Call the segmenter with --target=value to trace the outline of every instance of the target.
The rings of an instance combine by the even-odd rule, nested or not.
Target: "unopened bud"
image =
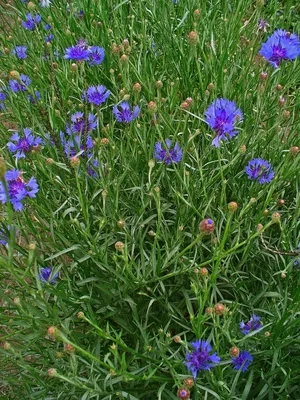
[[[118,251],[122,251],[124,249],[125,245],[123,242],[119,241],[115,243],[115,249]]]
[[[128,56],[124,54],[123,54],[120,59],[121,64],[125,65],[126,64],[128,63]]]
[[[282,273],[281,276],[284,280],[286,277],[286,273]]]
[[[31,0],[27,5],[27,8],[30,10],[34,10],[36,6],[35,5]]]
[[[193,31],[191,31],[188,35],[188,43],[191,45],[195,45],[199,42],[199,38],[197,33]]]
[[[279,101],[279,105],[281,105],[281,106],[285,104],[285,98],[284,97],[280,97]]]
[[[54,377],[58,374],[57,373],[56,369],[52,368],[48,369],[48,373],[47,371],[49,377]]]
[[[289,151],[292,156],[296,156],[298,154],[299,150],[300,149],[296,146],[292,146],[294,147],[291,147]]]
[[[186,400],[190,399],[190,391],[188,389],[184,388],[179,388],[177,392],[177,396],[179,399]]]
[[[199,19],[200,18],[200,14],[201,14],[199,9],[195,9],[197,10],[194,10],[194,15],[195,19]]]
[[[4,342],[3,347],[5,350],[10,350],[11,348],[11,344],[8,342]]]
[[[271,219],[272,217],[272,222],[275,223],[279,223],[281,218],[280,214],[277,212],[276,212],[272,214]]]
[[[257,231],[259,232],[263,230],[263,225],[259,223],[257,226]]]
[[[81,311],[77,313],[78,320],[79,319],[84,319],[85,317],[84,313]]]
[[[157,106],[155,102],[154,101],[150,101],[148,104],[148,110],[149,112],[154,114],[154,112],[155,114],[157,110]]]
[[[74,352],[75,350],[74,346],[70,345],[72,344],[66,343],[64,347],[65,352],[69,353],[69,354]]]
[[[159,81],[156,81],[156,88],[160,89],[161,88],[163,87],[163,84],[161,80],[157,80]]]
[[[174,342],[178,344],[181,342],[181,337],[178,335],[174,337]]]
[[[245,154],[246,152],[246,146],[245,145],[241,145],[239,149],[239,153],[241,154]]]
[[[47,158],[45,161],[47,164],[52,165],[54,162],[55,161],[51,158]]]
[[[234,213],[238,208],[238,204],[235,202],[230,202],[228,205],[228,210],[230,213]]]
[[[207,268],[204,267],[199,270],[199,274],[204,277],[208,275],[208,271]]]
[[[76,63],[72,63],[71,66],[71,68],[73,72],[77,72],[78,70],[78,65]]]
[[[285,202],[283,199],[279,199],[277,202],[277,203],[279,206],[283,206]]]
[[[18,71],[13,70],[12,72],[11,70],[9,74],[11,78],[15,79],[19,79],[20,77],[20,75]]]
[[[3,158],[1,156],[0,158],[0,180],[3,180],[5,178],[6,170],[6,165]]]
[[[231,348],[229,352],[230,356],[237,357],[238,357],[239,353],[240,352],[238,347],[235,346]]]
[[[117,225],[119,228],[123,229],[125,226],[125,221],[121,219],[122,220],[118,220]]]
[[[218,315],[223,315],[225,311],[225,306],[223,304],[219,303],[217,304],[216,304],[214,308],[214,312]]]
[[[181,103],[180,108],[186,110],[190,108],[189,102],[188,104],[185,100],[185,102]]]
[[[20,306],[21,302],[19,297],[15,297],[13,300],[13,302],[16,306]]]
[[[261,72],[259,76],[259,78],[262,82],[263,81],[267,80],[268,76],[268,73],[266,72]]]
[[[48,335],[53,338],[57,337],[59,333],[58,328],[54,326],[50,326],[47,331]]]
[[[269,211],[268,209],[265,209],[263,213],[264,216],[268,215]]]
[[[30,243],[29,246],[29,250],[34,251],[36,250],[36,244],[34,243]]]
[[[281,91],[283,88],[284,87],[280,84],[278,84],[276,88],[277,88],[278,91]]]
[[[213,308],[209,307],[208,306],[205,310],[205,313],[208,314],[212,314],[214,310]]]
[[[61,359],[63,357],[63,353],[61,352],[56,352],[56,358]]]
[[[267,331],[266,333],[265,331],[265,336],[268,337],[272,336],[271,335],[271,333]]]

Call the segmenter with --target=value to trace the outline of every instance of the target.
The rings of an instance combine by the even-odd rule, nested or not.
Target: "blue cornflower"
[[[170,148],[171,144],[171,140],[166,138],[164,148],[162,142],[157,142],[155,146],[155,150],[154,155],[155,158],[162,162],[165,162],[168,166],[172,162],[177,163],[181,161],[182,157],[182,150],[177,142],[175,143],[174,148]]]
[[[5,108],[4,102],[6,98],[7,97],[5,93],[1,92],[0,93],[0,110],[4,110]]]
[[[66,52],[64,58],[66,59],[79,61],[88,60],[89,58],[89,51],[77,45],[66,49]]]
[[[241,369],[243,373],[244,372],[247,371],[248,368],[251,363],[252,363],[253,359],[252,355],[247,351],[245,351],[238,354],[240,355],[236,357],[232,357],[232,364],[234,364],[234,369],[239,370]]]
[[[212,145],[216,147],[220,147],[220,140],[226,140],[230,139],[238,134],[238,131],[235,130],[235,122],[243,120],[243,115],[241,111],[234,102],[221,98],[216,100],[210,105],[205,113],[207,123],[217,134],[216,138],[212,141]]]
[[[22,59],[28,58],[27,57],[27,53],[26,55],[27,47],[25,46],[16,46],[14,50],[13,49],[12,54],[17,56],[17,58]]]
[[[24,132],[24,136],[20,137],[19,133],[17,132],[12,135],[10,139],[11,140],[7,145],[8,148],[11,153],[15,153],[14,155],[17,159],[24,158],[25,158],[27,153],[31,152],[35,147],[40,145],[43,144],[43,140],[40,138],[36,137],[32,135],[32,131],[28,128],[26,128],[22,131]]]
[[[240,324],[240,326],[241,332],[245,334],[246,335],[253,331],[260,329],[263,325],[260,321],[261,317],[258,316],[254,314],[253,315],[247,323],[245,324],[243,320]]]
[[[105,53],[104,49],[98,46],[91,46],[93,47],[89,47],[89,64],[92,66],[100,64],[103,62]]]
[[[45,8],[50,6],[51,5],[51,1],[49,0],[40,0],[40,4],[42,8],[43,7]]]
[[[8,190],[8,194],[9,200],[13,207],[15,211],[20,211],[24,208],[22,201],[27,197],[34,198],[39,189],[36,179],[33,177],[26,183],[22,176],[22,172],[18,170],[13,169],[6,172],[5,177],[6,183]],[[7,198],[5,189],[1,181],[0,184],[0,200],[4,205],[7,201]]]
[[[46,24],[45,26],[45,30],[49,31],[51,29],[51,25],[50,24]]]
[[[33,97],[30,93],[28,96],[28,100],[33,104],[37,103],[36,102],[36,101],[40,101],[41,100],[41,96],[39,91],[36,90],[34,94],[35,94],[35,97]]]
[[[262,159],[258,158],[250,161],[249,162],[245,169],[249,179],[251,179],[257,181],[261,184],[270,183],[274,177],[275,173],[272,169],[270,164],[266,161]]]
[[[45,41],[47,43],[52,41],[54,37],[54,34],[50,34],[46,36]]]
[[[38,276],[41,282],[45,284],[47,283],[54,284],[56,280],[59,276],[58,272],[56,273],[52,276],[52,268],[48,267],[46,267],[41,269],[39,274]]]
[[[137,118],[139,114],[140,110],[139,106],[135,106],[135,108],[131,112],[130,106],[128,102],[123,102],[118,105],[113,106],[113,112],[117,121],[126,123],[130,123],[132,120]]]
[[[30,78],[28,76],[21,74],[19,80],[10,80],[9,83],[10,88],[13,92],[26,91],[27,89],[27,88],[31,82]]]
[[[291,34],[286,31],[280,29],[275,31],[267,40],[266,42],[262,44],[262,47],[259,53],[270,63],[273,68],[278,68],[282,60],[293,60],[299,56],[300,56],[300,49],[299,38],[295,34]]]
[[[185,364],[192,374],[196,380],[198,371],[203,370],[210,370],[210,368],[215,367],[220,362],[220,358],[216,353],[210,354],[212,350],[212,346],[207,342],[203,340],[197,340],[196,342],[192,342],[191,345],[196,350],[190,353],[186,352],[186,360]]]
[[[0,229],[0,242],[2,245],[6,245],[8,242],[8,235],[9,237],[8,233],[10,230],[10,225],[7,225],[6,231],[3,227],[3,229]],[[14,228],[13,229],[14,231]]]
[[[69,134],[74,133],[86,134],[89,133],[97,128],[98,124],[97,116],[90,113],[89,114],[88,118],[87,119],[83,112],[76,112],[71,116],[71,120],[73,123],[71,126],[71,131],[68,125],[67,127],[67,131]]]
[[[88,50],[89,48],[87,40],[81,38],[81,40],[80,38],[77,42],[77,46],[85,50]]]
[[[83,99],[87,99],[89,103],[91,103],[97,106],[105,102],[110,95],[111,93],[110,91],[106,89],[106,87],[102,85],[97,85],[99,86],[93,86],[88,88],[88,90],[84,93],[83,98]]]
[[[26,16],[26,20],[22,22],[23,27],[30,30],[34,30],[41,21],[41,17],[40,15],[36,15],[34,18],[31,14],[32,13],[28,13]]]

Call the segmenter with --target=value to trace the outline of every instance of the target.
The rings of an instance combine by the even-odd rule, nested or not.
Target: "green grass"
[[[0,255],[1,343],[10,343],[10,349],[0,348],[3,385],[10,391],[3,398],[87,400],[144,399],[177,400],[177,390],[190,375],[184,363],[190,342],[200,339],[208,340],[222,360],[218,367],[200,372],[191,393],[192,400],[213,399],[299,399],[299,333],[300,277],[293,256],[300,243],[299,232],[299,155],[291,156],[289,148],[299,146],[300,112],[300,58],[275,70],[257,55],[268,34],[257,31],[258,18],[269,20],[269,33],[281,28],[300,35],[299,6],[296,1],[267,1],[263,7],[250,0],[180,1],[175,5],[169,0],[145,1],[73,0],[68,14],[62,1],[54,0],[51,8],[35,8],[45,22],[50,21],[55,36],[51,46],[45,46],[46,30],[26,31],[18,20],[27,14],[27,6],[16,0],[15,5],[0,6],[0,52],[1,89],[7,85],[9,72],[16,69],[32,78],[30,88],[41,92],[42,102],[33,105],[27,101],[27,93],[10,93],[0,118],[1,146],[7,169],[22,169],[26,180],[35,175],[40,188],[36,198],[29,201],[22,212],[13,212],[10,206],[1,206],[2,226],[13,225],[16,232]],[[78,174],[63,153],[58,134],[78,110],[97,113],[99,125],[92,135],[95,142],[94,153],[99,162],[98,178],[90,178],[86,172],[86,161],[81,157],[81,170]],[[206,108],[219,96],[235,101],[245,116],[238,135],[217,149],[211,145],[215,133],[204,122]],[[7,128],[21,130],[28,126],[35,135],[45,138],[48,132],[57,146],[48,146],[16,163],[6,146],[12,133]],[[99,66],[79,65],[78,71],[72,71],[71,61],[54,57],[55,49],[62,54],[80,38],[105,48],[105,61]],[[178,142],[183,150],[183,160],[177,164],[151,163],[155,142],[168,138]],[[259,158],[269,160],[277,175],[270,184],[261,185],[248,179],[244,169],[250,159]],[[125,95],[130,95],[129,104],[141,106],[140,117],[129,125],[116,123],[111,106],[120,102]],[[112,93],[106,104],[97,110],[82,101],[82,94],[90,85],[104,84]],[[245,374],[232,369],[229,351],[232,346],[249,351],[255,359]],[[260,315],[265,327],[247,337],[240,332],[239,322],[248,320],[253,313]],[[39,268],[53,266],[60,275],[57,285],[43,285],[38,278]],[[120,45],[124,39],[129,39],[128,63],[124,65],[112,51],[114,44]],[[198,225],[204,218],[213,218],[216,228],[212,235],[199,235]],[[18,45],[26,45],[28,57],[23,61],[4,51]],[[225,315],[207,314],[204,310],[219,303],[226,305]],[[198,32],[199,42],[195,47],[188,44],[187,35],[192,31]],[[47,328],[56,326],[61,333],[57,338],[48,337]],[[193,102],[188,112],[179,107],[188,96]],[[210,272],[205,279],[193,271],[205,266]],[[158,109],[155,118],[146,108],[154,100]],[[238,202],[238,211],[230,214],[227,205],[231,201]],[[271,214],[280,212],[280,223],[272,224]],[[115,250],[117,240],[126,244],[122,253]],[[76,350],[69,355],[63,348],[70,343]],[[137,81],[143,89],[136,95],[132,89]],[[48,368],[55,368],[57,377],[48,377]],[[266,82],[258,78],[262,71],[269,73]],[[85,12],[82,18],[73,16],[81,9]],[[278,103],[281,96],[287,99],[283,107]],[[100,142],[103,138],[110,139],[106,147]],[[125,220],[124,228],[118,226],[119,220]],[[284,199],[284,206],[278,206],[278,199]],[[84,319],[78,318],[77,312],[84,312]],[[173,341],[178,335],[182,338],[179,344]],[[162,88],[157,88],[156,81],[162,81]],[[193,14],[200,9],[200,19]],[[45,53],[50,62],[41,59]],[[257,224],[264,228],[258,233]]]

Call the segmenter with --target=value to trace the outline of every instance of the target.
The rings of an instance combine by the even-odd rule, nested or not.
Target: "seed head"
[[[115,249],[118,251],[122,251],[124,249],[125,245],[123,242],[119,241],[115,243]]]
[[[109,139],[107,138],[102,138],[100,142],[102,144],[100,145],[107,146],[109,143]]]
[[[189,103],[185,101],[186,102],[181,103],[180,108],[186,110],[188,110],[190,108],[190,104]]]
[[[199,229],[200,233],[205,234],[203,235],[208,235],[212,233],[214,231],[215,227],[214,221],[211,219],[206,219],[202,221],[201,221],[199,225]]]
[[[191,31],[188,35],[188,43],[193,46],[198,44],[197,43],[199,42],[199,38],[197,33],[193,31]]]
[[[237,209],[238,208],[238,204],[235,202],[230,202],[228,205],[228,210],[230,213],[234,213]]]

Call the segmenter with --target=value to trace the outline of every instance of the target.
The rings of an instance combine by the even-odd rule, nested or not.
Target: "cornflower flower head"
[[[89,133],[97,128],[98,124],[97,116],[90,113],[89,114],[87,118],[83,112],[75,112],[71,117],[72,124],[71,127],[71,131],[74,133],[86,134]],[[67,125],[67,131],[70,135],[70,129]]]
[[[24,134],[21,138],[18,132],[17,132],[12,135],[10,139],[11,140],[7,145],[8,148],[11,153],[15,153],[14,155],[17,159],[24,158],[25,158],[27,153],[31,152],[35,147],[40,145],[43,144],[43,140],[40,138],[36,137],[32,135],[32,131],[28,128],[23,129]]]
[[[28,197],[30,198],[34,198],[39,189],[36,179],[32,176],[29,181],[25,182],[22,176],[22,172],[18,170],[13,169],[5,173],[5,179],[8,191],[8,200],[7,197],[6,192],[2,182],[0,182],[0,200],[4,205],[8,201],[11,203],[15,211],[21,211],[24,207],[22,203],[23,200]]]
[[[274,177],[275,173],[269,163],[262,159],[258,158],[250,161],[249,162],[245,169],[246,173],[247,174],[249,179],[259,182],[261,184],[270,183]]]
[[[235,122],[243,120],[243,115],[241,111],[234,102],[222,98],[216,100],[210,105],[205,113],[206,119],[207,124],[216,132],[216,138],[212,141],[212,145],[216,147],[220,147],[220,141],[230,139],[238,134],[238,131],[235,130]]]
[[[10,225],[7,225],[6,229],[0,229],[0,242],[2,245],[6,245],[8,242],[8,233],[10,230]],[[14,228],[13,229],[14,231]]]
[[[19,80],[10,80],[9,83],[10,88],[13,92],[26,91],[27,89],[27,88],[31,82],[30,78],[28,76],[21,74]]]
[[[262,318],[254,314],[253,315],[247,323],[245,324],[243,320],[240,324],[240,326],[241,332],[245,334],[246,335],[253,331],[255,331],[261,328],[263,325],[260,321],[261,319]]]
[[[28,13],[26,16],[26,20],[21,22],[24,28],[29,30],[33,30],[39,25],[41,21],[41,17],[40,15],[32,16],[31,13]]]
[[[53,275],[52,272],[52,268],[50,267],[40,268],[40,272],[38,275],[39,278],[42,283],[47,284],[47,283],[54,284],[56,280],[59,276],[58,272]]]
[[[46,36],[45,41],[46,43],[51,42],[54,38],[54,34],[50,34]]]
[[[289,60],[291,61],[300,56],[300,49],[299,38],[294,34],[290,34],[286,31],[280,29],[275,31],[271,36],[269,36],[266,42],[262,44],[262,47],[259,53],[269,62],[272,67],[278,68],[282,60]]]
[[[51,29],[51,25],[50,24],[46,24],[44,28],[45,28],[45,30],[49,31]]]
[[[196,380],[198,372],[201,370],[210,370],[210,368],[215,367],[220,361],[220,357],[215,353],[211,354],[212,350],[212,346],[207,342],[203,340],[198,340],[195,342],[190,343],[195,350],[190,353],[186,352],[186,360],[185,364],[192,374],[195,380]]]
[[[77,46],[85,50],[88,50],[89,48],[89,46],[87,40],[83,39],[79,39],[77,42]]]
[[[30,103],[35,104],[37,100],[38,101],[42,100],[41,99],[41,96],[39,91],[36,90],[34,94],[34,95],[33,97],[30,93],[28,96],[28,101],[29,99]]]
[[[46,8],[50,6],[51,5],[51,1],[49,0],[40,0],[40,3],[41,7]]]
[[[241,368],[242,372],[243,372],[247,371],[249,366],[252,362],[253,360],[253,356],[247,351],[243,351],[242,353],[241,351],[237,357],[232,357],[232,363],[234,366],[233,368],[237,370],[240,370]]]
[[[263,19],[264,18],[259,18],[258,23],[258,25],[257,26],[259,31],[267,32],[267,28],[270,26],[267,20]]]
[[[12,54],[17,56],[17,58],[22,59],[26,59],[27,57],[26,50],[27,52],[27,47],[25,46],[16,46],[14,50],[13,48]]]
[[[70,60],[82,61],[90,59],[89,58],[89,52],[88,50],[77,45],[66,49],[65,55],[64,58]]]
[[[87,91],[83,94],[83,99],[87,99],[88,102],[93,104],[97,106],[105,102],[110,95],[111,93],[110,91],[106,89],[106,87],[102,85],[97,85],[99,86],[93,86],[89,87]]]
[[[126,123],[130,123],[132,120],[137,118],[139,114],[140,110],[139,106],[135,106],[133,110],[131,112],[130,106],[128,102],[123,102],[118,105],[113,106],[113,112],[115,117],[118,122]]]
[[[157,142],[155,146],[155,148],[154,157],[160,161],[160,162],[164,162],[168,165],[170,165],[173,161],[173,163],[177,163],[181,161],[182,157],[182,150],[179,146],[178,142],[177,141],[172,149],[171,147],[171,143],[172,143],[170,139],[166,139],[165,141],[165,145],[164,146],[162,142]]]
[[[6,98],[7,97],[5,93],[1,92],[0,93],[0,110],[4,110],[5,108],[4,102]]]
[[[90,46],[88,50],[89,54],[89,64],[92,66],[101,64],[103,62],[105,53],[104,49],[98,46],[92,46],[91,48]]]

